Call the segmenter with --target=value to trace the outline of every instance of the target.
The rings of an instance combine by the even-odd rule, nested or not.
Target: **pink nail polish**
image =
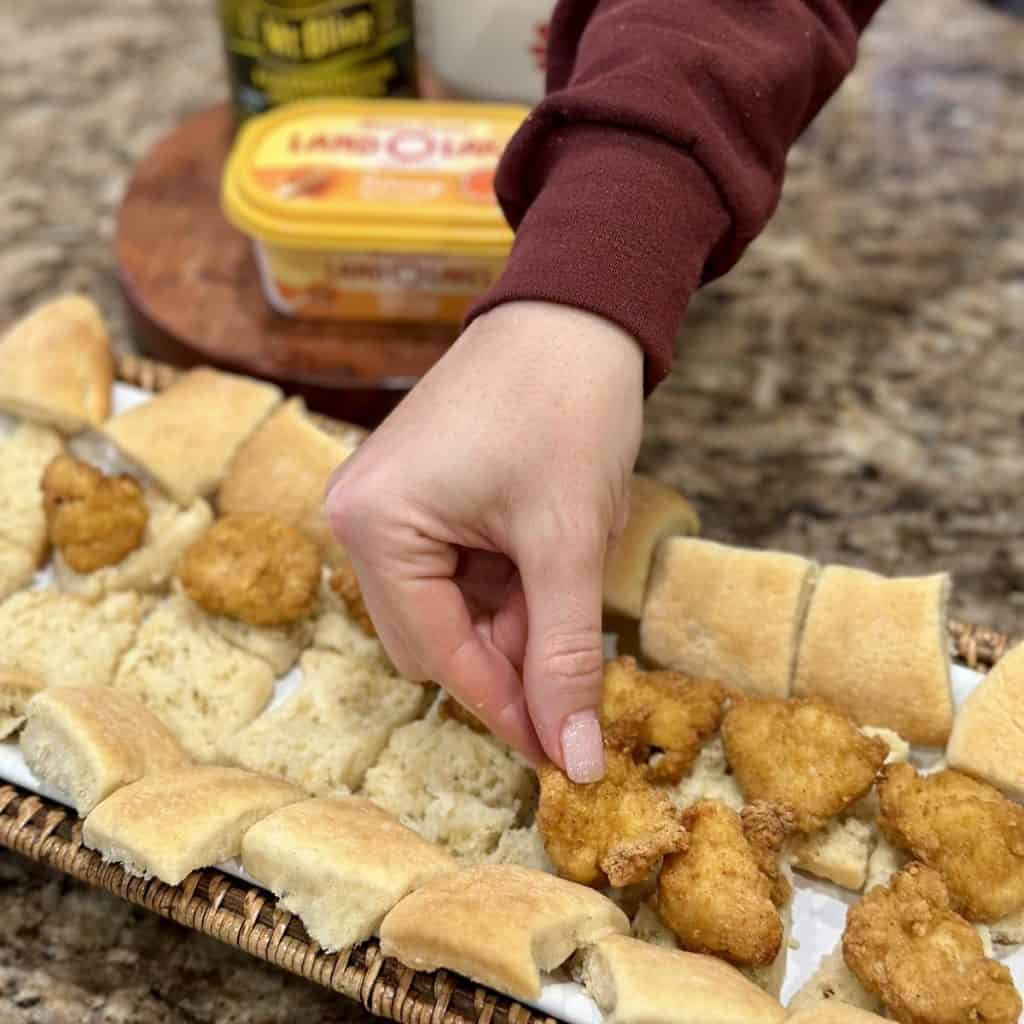
[[[574,783],[588,783],[600,780],[604,774],[604,760],[603,745],[600,724],[596,713],[592,709],[572,714],[564,720],[561,732],[561,744],[566,773]]]

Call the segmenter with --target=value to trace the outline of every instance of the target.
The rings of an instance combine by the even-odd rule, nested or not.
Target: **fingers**
[[[379,572],[363,566],[360,575],[364,598],[381,639],[398,670],[409,679],[437,680],[471,711],[498,737],[536,764],[544,758],[527,707],[518,670],[488,629],[476,629],[459,586],[445,574],[416,578],[401,578],[396,571]],[[514,655],[515,645],[506,643]]]
[[[597,781],[604,773],[604,754],[598,713],[603,675],[603,651],[601,621],[602,583],[605,542],[597,531],[589,539],[582,537],[542,546],[535,546],[518,559],[528,611],[528,639],[523,671],[527,703],[541,743],[549,757],[576,782]]]
[[[493,615],[491,626],[492,636],[495,644],[521,674],[525,657],[528,629],[526,601],[521,582],[517,579],[505,602]]]
[[[508,557],[479,551],[460,555],[459,538],[440,520],[411,505],[401,517],[378,503],[379,487],[351,487],[352,476],[340,474],[328,498],[327,509],[333,529],[351,555],[362,586],[364,599],[382,640],[398,669],[410,679],[436,679],[498,736],[534,762],[549,757],[577,782],[595,781],[604,775],[604,754],[598,713],[603,670],[601,619],[603,566],[609,523],[590,531],[577,528],[531,529],[528,542],[511,544]],[[534,526],[545,519],[543,515],[528,517]],[[476,623],[469,606],[480,609]]]
[[[519,576],[513,563],[506,556],[495,552],[464,548],[459,551],[457,565],[453,577],[465,596],[469,605],[490,614],[501,607]]]
[[[397,588],[399,603],[393,610],[403,620],[407,640],[420,655],[433,676],[496,735],[536,763],[543,759],[543,753],[536,736],[517,669],[485,630],[474,628],[459,587],[449,579],[415,580]]]
[[[464,595],[476,628],[492,641],[517,670],[521,670],[525,651],[527,630],[525,601],[518,572],[509,558],[494,552],[474,550],[462,550],[454,579]]]

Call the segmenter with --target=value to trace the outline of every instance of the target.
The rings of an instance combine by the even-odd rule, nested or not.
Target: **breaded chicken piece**
[[[634,658],[624,656],[608,662],[605,667],[601,711],[602,729],[609,745],[636,754],[646,760],[653,748],[664,753],[649,769],[650,777],[657,782],[678,783],[690,768],[705,739],[719,728],[726,698],[725,688],[712,681],[693,679],[674,671],[644,671],[639,668]]]
[[[364,603],[357,576],[350,563],[346,562],[332,572],[328,585],[345,606],[350,616],[367,637],[376,637],[377,633]]]
[[[951,909],[948,890],[937,872],[915,861],[896,874],[888,886],[874,888],[849,910],[843,941],[843,953],[846,964],[863,986],[883,1000],[895,1020],[910,1024],[1016,1024],[1023,1007],[1008,969],[985,956],[982,940],[973,927]]]
[[[682,820],[689,833],[688,849],[666,857],[658,882],[657,907],[659,915],[674,932],[684,950],[721,957],[738,966],[766,966],[776,958],[783,940],[784,927],[778,909],[790,896],[790,888],[778,868],[777,857],[787,832],[787,821],[766,804],[752,805],[746,822],[736,812],[716,800],[702,800],[685,811]]]
[[[317,547],[293,526],[268,515],[231,515],[216,521],[203,536],[186,550],[178,570],[178,576],[190,598],[210,614],[236,619],[254,626],[280,626],[295,622],[312,613],[317,606],[321,562]]]
[[[764,801],[757,801],[742,808],[740,813],[744,834],[762,872],[772,883],[772,899],[777,908],[788,902],[792,895],[791,885],[779,865],[779,855],[788,839],[795,831],[795,816],[789,807],[772,805]]]
[[[663,856],[686,848],[686,833],[667,797],[650,784],[630,756],[612,749],[605,749],[606,774],[598,783],[576,784],[551,763],[538,769],[541,787],[536,821],[549,855],[563,878],[596,887],[608,881],[614,887],[636,884],[646,879]]]
[[[1024,809],[992,787],[951,769],[921,777],[909,763],[887,764],[879,781],[880,814],[879,823],[884,836],[895,846],[908,851],[940,873],[948,887],[954,908],[971,921],[994,922],[1024,908]]]
[[[852,720],[822,699],[786,699],[744,700],[731,706],[724,719],[722,729],[725,752],[747,801],[763,800],[792,809],[799,832],[814,832],[869,791],[889,751],[881,739],[864,735]]]
[[[48,535],[51,544],[60,551],[66,563],[76,572],[87,573],[119,563],[142,544],[149,515],[141,486],[129,475],[108,477],[94,467],[62,453],[50,462],[41,481]]]

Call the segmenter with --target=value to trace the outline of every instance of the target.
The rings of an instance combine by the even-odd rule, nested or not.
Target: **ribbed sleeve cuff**
[[[549,128],[540,147],[532,150],[529,168],[516,159],[507,178],[517,178],[515,192],[499,187],[503,205],[518,233],[503,275],[472,309],[469,320],[505,302],[520,300],[542,300],[581,308],[617,323],[637,340],[645,352],[645,384],[648,392],[670,371],[675,340],[690,297],[700,283],[710,254],[729,229],[729,219],[719,195],[706,173],[687,153],[655,137],[608,125],[577,125]]]

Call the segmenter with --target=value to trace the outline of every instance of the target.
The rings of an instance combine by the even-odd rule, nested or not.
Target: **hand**
[[[334,531],[352,558],[370,615],[397,669],[410,680],[437,680],[500,737],[537,763],[545,754],[577,781],[591,781],[603,775],[603,751],[598,715],[603,664],[601,617],[604,555],[609,540],[625,523],[628,486],[642,431],[643,355],[635,341],[615,324],[576,309],[547,303],[522,302],[506,304],[475,320],[457,342],[334,476],[328,487],[326,513]]]

